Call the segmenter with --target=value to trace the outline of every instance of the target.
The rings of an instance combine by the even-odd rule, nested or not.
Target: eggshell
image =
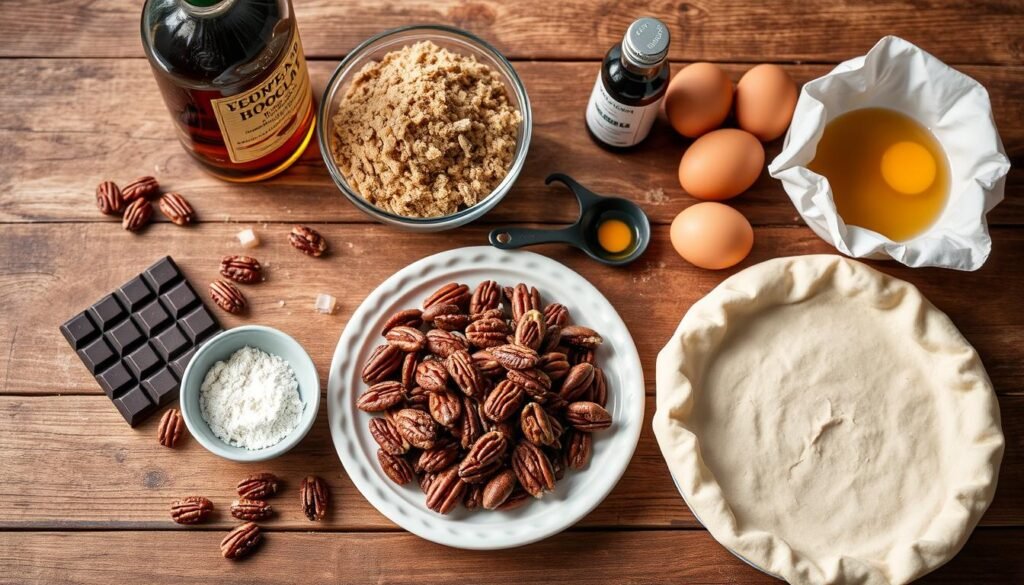
[[[763,141],[771,141],[783,135],[790,124],[798,98],[797,85],[783,68],[774,64],[763,64],[754,67],[745,73],[737,85],[735,100],[737,124],[743,129],[753,134]]]
[[[753,231],[750,224],[742,214],[727,205],[714,202],[702,202],[689,207],[680,212],[672,222],[670,230],[670,240],[676,251],[686,260],[697,267],[714,270],[728,268],[741,262],[751,251],[753,244]]]
[[[679,166],[679,181],[683,189],[695,198],[716,201],[732,198],[750,188],[757,179],[764,165],[765,155],[763,146],[754,135],[739,129],[721,129],[709,133],[697,139],[684,153]]]
[[[686,137],[695,138],[719,127],[729,114],[733,98],[733,85],[727,74],[715,64],[701,62],[689,65],[678,72],[670,82],[665,98],[665,110],[667,118],[675,130]]]

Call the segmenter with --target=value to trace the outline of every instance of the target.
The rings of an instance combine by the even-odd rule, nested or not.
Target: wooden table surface
[[[661,124],[641,147],[627,154],[609,154],[588,141],[582,114],[601,58],[635,16],[654,14],[673,27],[672,67],[698,59],[720,62],[736,80],[754,62],[780,62],[802,83],[863,52],[888,33],[903,36],[980,81],[990,91],[996,123],[1013,164],[1004,201],[989,217],[994,244],[989,262],[975,274],[875,263],[880,269],[918,285],[979,350],[998,393],[1007,444],[996,499],[961,554],[923,581],[939,583],[1019,583],[1024,581],[1024,348],[1024,100],[1024,2],[1013,0],[898,2],[743,0],[696,2],[620,0],[616,2],[296,0],[295,7],[317,95],[339,58],[370,34],[407,23],[438,22],[463,27],[489,40],[514,61],[533,102],[535,125],[528,163],[512,193],[492,213],[472,226],[438,235],[411,235],[370,222],[336,192],[314,147],[285,175],[257,185],[231,185],[206,176],[179,146],[139,43],[139,3],[118,0],[39,0],[10,6],[0,24],[0,405],[0,583],[217,583],[344,582],[773,583],[728,553],[700,527],[674,488],[650,430],[655,355],[688,307],[733,271],[706,272],[687,265],[671,250],[666,223],[694,200],[682,193],[674,177],[685,142]],[[635,337],[649,383],[646,426],[629,469],[607,500],[575,527],[532,546],[500,552],[464,552],[429,543],[402,531],[374,510],[349,482],[335,454],[323,407],[313,431],[294,452],[262,466],[220,461],[188,437],[177,450],[156,444],[156,416],[133,430],[128,427],[58,333],[59,324],[158,258],[170,253],[200,288],[216,277],[220,255],[237,251],[234,234],[253,226],[265,242],[255,253],[271,269],[267,283],[246,289],[253,308],[245,318],[221,315],[224,326],[262,323],[292,334],[308,349],[325,381],[330,357],[350,313],[383,279],[416,259],[454,247],[483,244],[490,225],[509,222],[554,223],[574,218],[570,198],[542,183],[554,171],[568,172],[598,192],[623,194],[641,203],[654,222],[654,241],[643,258],[625,270],[599,266],[575,251],[557,247],[538,249],[589,278],[616,306]],[[123,182],[147,173],[193,200],[202,222],[184,230],[162,220],[136,236],[96,212],[94,186],[107,177]],[[777,256],[834,251],[803,225],[779,185],[765,175],[734,204],[755,224],[755,251],[738,269]],[[287,481],[263,548],[250,559],[235,564],[221,559],[217,544],[233,522],[224,511],[239,477],[267,468]],[[299,512],[297,482],[309,472],[324,476],[331,485],[334,506],[326,522],[311,524]],[[208,495],[221,510],[209,524],[187,529],[169,522],[169,501],[188,494]],[[284,236],[295,221],[313,225],[327,237],[336,252],[324,260],[307,259],[288,247]],[[319,291],[338,296],[342,309],[332,317],[312,314],[312,301]]]

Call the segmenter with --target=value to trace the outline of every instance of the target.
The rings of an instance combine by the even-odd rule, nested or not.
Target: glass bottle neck
[[[664,64],[665,60],[653,65],[640,65],[635,63],[630,59],[625,51],[620,51],[620,56],[619,61],[624,70],[636,76],[646,80],[656,77]]]

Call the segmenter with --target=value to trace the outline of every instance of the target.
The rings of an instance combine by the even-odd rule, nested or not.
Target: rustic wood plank
[[[266,525],[276,530],[392,530],[398,528],[379,513],[358,492],[341,467],[330,438],[325,406],[309,436],[293,451],[269,463],[244,465],[219,459],[187,436],[174,451],[160,446],[156,440],[156,418],[130,430],[103,396],[69,396],[61,397],[0,397],[0,422],[6,430],[0,437],[0,461],[6,462],[0,478],[0,529],[174,529],[168,514],[170,501],[188,495],[206,495],[218,508],[211,522],[196,529],[221,531],[235,523],[226,510],[235,496],[234,485],[249,473],[264,470],[275,472],[285,483],[282,493],[271,500],[276,514]],[[655,409],[653,396],[648,397],[642,437],[625,475],[605,501],[579,523],[579,528],[696,528],[700,526],[675,489],[649,425]],[[983,526],[1024,526],[1024,494],[1017,488],[1024,479],[1024,396],[1002,396],[1000,402],[1007,444],[996,499],[981,521]],[[333,505],[326,522],[314,524],[302,517],[298,497],[298,482],[310,472],[321,476],[330,483]]]
[[[216,277],[221,254],[241,252],[234,235],[244,226],[254,225],[265,244],[252,252],[269,268],[267,282],[244,288],[253,308],[248,316],[238,317],[219,313],[225,326],[258,323],[280,328],[304,345],[320,368],[322,379],[345,321],[363,299],[385,278],[418,258],[454,247],[485,244],[487,231],[481,225],[444,234],[411,234],[374,224],[322,224],[318,226],[336,252],[320,260],[303,256],[286,244],[288,224],[241,224],[207,223],[187,229],[160,223],[135,236],[110,223],[78,224],[6,225],[0,243],[0,305],[0,393],[101,393],[98,387],[59,334],[57,326],[165,254],[172,254],[200,290]],[[1006,228],[994,230],[994,252],[984,269],[970,274],[937,269],[909,269],[893,263],[873,263],[881,269],[918,285],[939,308],[947,312],[981,354],[999,393],[1019,393],[1024,385],[1024,314],[1020,310],[1020,291],[1024,286],[1018,260],[1024,256],[1024,230]],[[736,269],[718,272],[695,269],[676,255],[669,242],[667,227],[655,228],[653,242],[643,258],[622,270],[597,264],[575,249],[547,245],[536,250],[568,265],[595,284],[611,300],[633,333],[649,380],[653,378],[655,357],[687,308]],[[835,251],[805,228],[757,228],[754,252],[740,267],[777,256]],[[335,316],[314,315],[311,304],[319,291],[337,296],[341,309]]]
[[[673,30],[672,58],[684,60],[791,61],[838,61],[863,53],[882,36],[892,33],[921,44],[940,57],[958,63],[1022,63],[1021,31],[1024,27],[1024,10],[1019,3],[992,0],[968,3],[944,0],[927,3],[894,3],[881,0],[841,4],[820,0],[793,4],[784,0],[705,2],[623,0],[615,3],[476,0],[468,3],[455,0],[400,2],[297,0],[295,7],[306,53],[315,57],[339,57],[367,37],[388,28],[417,23],[441,23],[465,28],[487,39],[513,58],[595,59],[621,38],[630,21],[647,14],[662,18]],[[20,5],[17,17],[0,21],[0,56],[133,57],[142,55],[138,34],[139,5],[108,0],[86,3],[64,0]]]
[[[368,534],[270,533],[255,555],[234,564],[219,557],[219,533],[158,532],[0,533],[0,557],[6,570],[0,573],[0,585],[55,584],[105,585],[128,578],[139,583],[187,585],[241,580],[252,585],[307,582],[384,583],[450,584],[454,581],[479,584],[552,582],[579,585],[673,583],[714,584],[775,584],[780,582],[752,568],[720,546],[705,531],[605,532],[565,533],[536,544],[505,551],[483,552],[459,551],[426,542],[407,534]],[[978,530],[951,562],[918,582],[923,584],[1018,583],[1024,578],[1024,561],[1018,551],[1024,530]]]
[[[7,80],[0,90],[0,222],[53,221],[113,222],[96,211],[93,200],[95,184],[108,177],[124,182],[139,174],[155,174],[167,187],[185,194],[196,205],[200,218],[209,221],[237,220],[366,221],[366,217],[343,198],[332,183],[315,147],[290,171],[273,180],[255,185],[232,185],[207,176],[179,146],[147,64],[142,60],[24,60],[0,60],[0,77]],[[535,116],[534,137],[525,169],[508,198],[483,220],[489,223],[517,221],[570,222],[577,215],[572,199],[561,187],[545,187],[543,178],[555,171],[567,172],[598,192],[623,195],[640,202],[655,223],[668,223],[681,209],[696,202],[682,191],[676,178],[679,159],[688,142],[674,134],[663,122],[637,150],[624,154],[609,153],[594,144],[585,133],[582,116],[597,67],[596,63],[520,62],[516,64],[529,90]],[[995,117],[1014,167],[1007,185],[1007,199],[990,216],[991,223],[1024,225],[1024,103],[1017,97],[1024,80],[1024,67],[963,67],[988,87],[993,100]],[[732,202],[756,225],[795,225],[801,222],[779,184],[764,173],[750,191]],[[806,81],[829,71],[829,65],[788,66],[796,79]],[[310,66],[318,94],[335,63],[317,61]],[[736,80],[747,66],[732,64],[726,67]],[[768,146],[769,161],[780,150],[781,140]],[[56,99],[40,99],[40,87]]]

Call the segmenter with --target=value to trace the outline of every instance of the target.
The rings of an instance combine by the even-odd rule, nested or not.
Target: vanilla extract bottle
[[[187,151],[211,173],[228,181],[253,181],[269,178],[288,168],[305,150],[314,132],[315,111],[307,68],[290,0],[147,0],[143,9],[141,28],[143,45],[167,107],[177,127],[179,139]]]
[[[611,48],[605,56],[586,110],[586,124],[588,132],[599,145],[614,150],[629,148],[642,142],[648,135],[657,116],[670,79],[670,69],[667,61],[670,39],[670,34],[666,25],[656,18],[645,17],[632,22],[622,41]]]

